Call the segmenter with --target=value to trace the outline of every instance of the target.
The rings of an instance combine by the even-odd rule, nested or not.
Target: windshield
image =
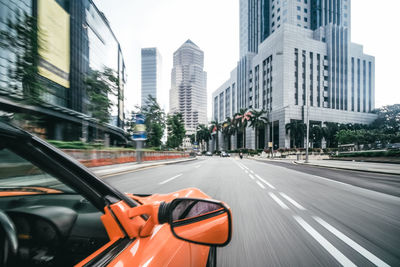
[[[36,166],[31,162],[26,160],[8,149],[2,149],[0,152],[0,197],[8,196],[21,195],[53,194],[68,193],[68,194],[75,193],[75,191],[63,183],[55,177],[44,171]]]

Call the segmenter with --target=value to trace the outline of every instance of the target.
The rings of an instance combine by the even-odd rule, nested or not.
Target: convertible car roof
[[[0,135],[14,137],[19,137],[30,138],[31,136],[29,133],[4,121],[0,120]]]

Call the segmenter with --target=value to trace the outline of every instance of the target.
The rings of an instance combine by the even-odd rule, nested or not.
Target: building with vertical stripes
[[[364,53],[362,45],[352,43],[350,21],[351,9],[350,0],[240,0],[240,58],[229,79],[213,93],[213,118],[221,121],[242,109],[266,110],[270,124],[261,131],[258,148],[264,148],[267,141],[273,141],[275,148],[294,146],[284,126],[294,120],[306,121],[306,106],[309,106],[309,114],[311,123],[323,126],[326,122],[369,124],[377,117],[370,112],[375,108],[375,58]],[[255,149],[254,131],[247,129],[246,147]],[[233,137],[233,148],[238,145],[236,137]]]
[[[170,113],[182,113],[186,131],[186,135],[190,135],[194,133],[196,128],[199,124],[207,124],[207,88],[206,84],[207,78],[207,73],[203,70],[204,62],[204,52],[194,43],[189,38],[185,43],[181,45],[179,49],[174,52],[173,57],[173,67],[171,73],[170,106]]]

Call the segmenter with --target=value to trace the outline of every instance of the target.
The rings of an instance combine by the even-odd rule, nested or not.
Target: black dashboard
[[[0,199],[0,208],[8,215],[15,225],[19,244],[18,249],[17,266],[70,266],[77,263],[95,251],[109,240],[106,232],[100,218],[102,214],[89,202],[80,196],[73,194],[48,194],[46,195],[18,196],[9,197]]]

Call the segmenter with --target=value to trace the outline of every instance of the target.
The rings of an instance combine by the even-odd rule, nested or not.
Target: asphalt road
[[[374,180],[374,185],[369,185],[368,189],[350,184],[343,180],[334,179],[334,170],[324,171],[319,168],[306,170],[288,165],[280,165],[243,159],[211,157],[189,162],[152,168],[107,178],[104,180],[124,192],[141,193],[167,193],[188,187],[197,187],[212,197],[226,202],[232,208],[234,229],[232,241],[227,247],[218,249],[218,266],[375,266],[400,266],[400,198],[392,194],[382,193],[380,179]],[[341,171],[338,176],[355,182],[354,172]],[[373,178],[375,174],[370,173],[368,177]],[[362,181],[357,182],[362,185]]]

